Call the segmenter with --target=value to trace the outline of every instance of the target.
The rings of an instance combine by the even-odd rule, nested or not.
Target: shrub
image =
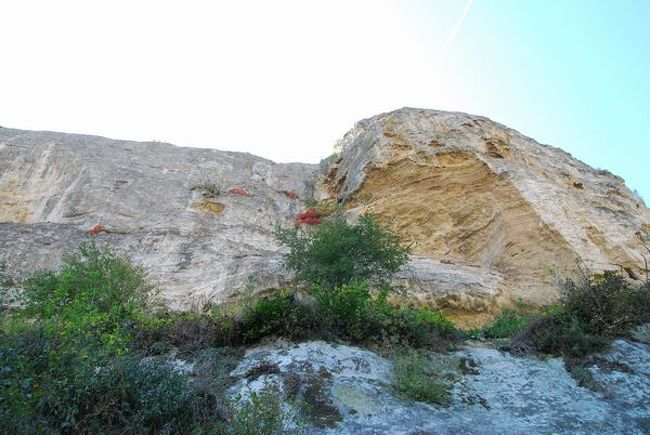
[[[304,338],[310,328],[309,321],[309,314],[306,307],[296,302],[296,296],[294,292],[280,292],[273,295],[259,299],[250,307],[244,310],[241,316],[240,327],[242,331],[242,337],[245,342],[254,342],[271,335],[283,336],[293,338]]]
[[[435,404],[443,404],[448,402],[450,398],[449,386],[438,381],[438,369],[432,361],[430,355],[412,350],[406,349],[399,354],[393,361],[393,376],[392,387],[397,394],[407,399]]]
[[[259,393],[253,392],[246,400],[242,399],[239,400],[240,404],[236,410],[231,420],[227,424],[223,424],[220,432],[227,434],[240,435],[264,435],[297,434],[303,432],[301,423],[296,416],[283,409],[281,396],[277,389],[266,385]]]
[[[195,411],[208,408],[207,397],[201,397],[188,387],[185,377],[162,364],[144,363],[138,358],[124,357],[117,359],[108,366],[96,367],[84,365],[74,371],[74,375],[64,378],[68,382],[54,382],[52,390],[46,395],[47,410],[53,420],[62,422],[77,432],[98,432],[113,428],[131,432],[178,432],[191,425],[200,417]]]
[[[79,245],[76,251],[69,255],[65,255],[63,265],[59,271],[38,273],[26,280],[24,286],[25,315],[43,320],[49,320],[56,322],[62,336],[69,339],[93,339],[110,346],[116,350],[123,349],[129,341],[127,324],[135,322],[137,318],[147,312],[147,303],[151,301],[154,294],[154,288],[146,282],[146,272],[141,268],[132,266],[128,261],[118,256],[107,248],[99,249],[93,242]]]
[[[202,191],[203,197],[208,198],[216,198],[222,194],[222,187],[218,186],[214,183],[206,180],[202,181],[202,182],[192,186],[190,189],[191,191],[198,190]]]
[[[365,280],[381,280],[395,272],[406,263],[408,249],[401,244],[398,236],[389,229],[381,226],[375,218],[369,215],[362,215],[356,224],[350,224],[342,219],[325,222],[316,228],[312,234],[303,235],[291,230],[277,230],[277,236],[281,243],[287,246],[291,251],[284,256],[285,266],[296,273],[296,278],[306,283],[331,288],[339,288],[348,283]]]
[[[373,298],[366,283],[354,283],[332,290],[317,286],[312,290],[317,302],[317,315],[319,331],[357,343],[401,344],[418,347],[433,346],[442,348],[444,340],[453,339],[456,330],[452,323],[440,313],[423,308],[400,307],[387,302],[388,291],[383,291]]]
[[[322,222],[321,218],[317,211],[313,209],[310,209],[299,212],[296,222],[296,225],[304,225],[302,224],[310,225],[314,225],[321,224]]]
[[[531,340],[532,348],[538,352],[570,357],[582,357],[602,349],[609,343],[609,337],[591,332],[586,327],[579,319],[570,315],[553,316],[545,327],[536,331]]]
[[[209,398],[190,389],[184,377],[163,365],[142,363],[139,358],[128,357],[108,358],[100,352],[89,353],[81,348],[67,346],[58,336],[46,334],[36,326],[14,336],[9,343],[4,342],[0,354],[0,365],[3,371],[0,388],[0,431],[7,433],[60,432],[91,433],[116,431],[141,433],[146,432],[186,432],[185,428],[207,417],[210,413]]]
[[[650,321],[650,288],[644,287],[635,288],[619,274],[606,271],[602,277],[598,277],[579,286],[570,280],[567,284],[567,296],[564,304],[566,313],[576,318],[589,332],[598,335],[618,336],[627,334],[633,326]]]
[[[500,312],[492,323],[487,326],[477,330],[470,331],[470,337],[482,337],[494,339],[510,338],[518,334],[528,325],[535,320],[536,316],[526,311],[522,305],[514,309],[505,309]]]
[[[582,357],[601,349],[608,344],[612,337],[628,335],[634,326],[650,321],[650,290],[649,286],[634,287],[618,274],[607,271],[603,276],[578,284],[572,281],[566,282],[566,293],[561,303],[548,310],[546,316],[523,330],[511,343],[511,349],[525,351],[529,350],[573,357]]]
[[[317,300],[318,319],[323,331],[329,331],[332,335],[358,342],[366,340],[372,334],[375,321],[375,305],[366,284],[360,283],[346,285],[333,291],[319,286],[315,287],[312,291]]]

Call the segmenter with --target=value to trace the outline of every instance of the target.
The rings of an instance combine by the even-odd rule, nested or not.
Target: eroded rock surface
[[[491,348],[469,346],[448,355],[434,355],[449,369],[441,371],[443,379],[452,385],[452,402],[445,406],[413,402],[396,397],[391,388],[391,362],[369,351],[343,345],[336,345],[319,341],[296,344],[280,342],[250,349],[231,375],[239,380],[229,389],[233,396],[244,396],[270,386],[278,390],[287,408],[317,409],[317,413],[307,413],[307,433],[373,434],[378,433],[406,434],[451,433],[648,433],[650,429],[650,349],[647,345],[619,340],[613,343],[609,351],[598,357],[612,363],[606,368],[592,367],[588,369],[594,376],[598,387],[596,391],[578,386],[559,358],[545,360],[516,357]]]
[[[606,171],[593,169],[559,149],[539,144],[515,131],[485,118],[465,114],[406,108],[361,121],[343,138],[340,158],[331,168],[321,187],[323,196],[336,198],[354,215],[367,211],[377,214],[385,221],[392,220],[397,230],[412,244],[414,252],[419,256],[418,275],[444,274],[438,264],[444,262],[470,278],[454,280],[465,287],[467,308],[488,307],[501,298],[501,303],[520,298],[531,303],[545,303],[557,297],[556,276],[570,274],[578,259],[595,271],[621,269],[633,280],[645,276],[643,254],[648,254],[638,236],[647,238],[650,227],[650,214],[643,201],[627,188],[622,179]],[[436,294],[437,280],[419,280],[417,286],[420,294]]]
[[[344,206],[350,219],[367,210],[387,221],[392,219],[397,230],[413,247],[414,255],[408,266],[395,277],[396,283],[409,288],[411,298],[459,312],[488,313],[519,298],[532,303],[545,303],[557,297],[556,277],[568,274],[578,257],[594,270],[622,268],[632,279],[644,277],[642,253],[646,251],[636,234],[646,235],[650,227],[650,212],[617,176],[588,167],[559,149],[546,146],[485,118],[457,113],[405,108],[361,121],[344,137],[341,156],[330,168],[317,187],[317,197],[334,199]],[[249,283],[255,288],[278,288],[290,278],[280,266],[281,251],[272,233],[276,225],[291,226],[312,192],[316,164],[278,164],[249,154],[177,147],[162,143],[140,143],[90,136],[0,128],[0,256],[7,264],[7,271],[18,280],[36,269],[54,267],[61,262],[61,254],[92,236],[99,244],[108,243],[146,267],[163,292],[163,298],[172,308],[189,309],[228,299]]]
[[[37,269],[54,267],[60,263],[62,253],[91,238],[87,232],[99,224],[103,229],[93,237],[99,244],[108,243],[145,267],[161,289],[164,300],[174,308],[187,309],[226,299],[238,291],[252,278],[258,287],[280,287],[287,274],[281,270],[279,248],[272,234],[276,225],[292,225],[306,192],[305,182],[316,166],[307,164],[279,164],[247,154],[204,149],[181,148],[169,144],[120,141],[98,137],[45,132],[30,132],[0,128],[0,255],[7,264],[7,271],[21,277]],[[296,192],[299,197],[291,197],[285,192]]]

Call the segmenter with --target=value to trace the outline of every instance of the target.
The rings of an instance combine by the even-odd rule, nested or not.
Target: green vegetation
[[[634,287],[619,274],[606,271],[602,276],[587,280],[581,284],[570,281],[566,282],[566,294],[562,302],[547,308],[546,315],[528,325],[513,341],[510,347],[517,352],[528,352],[533,351],[575,358],[579,358],[603,349],[614,337],[627,336],[633,327],[650,321],[650,287],[646,284],[640,287]]]
[[[514,337],[527,327],[530,323],[539,317],[540,315],[530,308],[519,302],[515,308],[505,309],[500,312],[492,323],[482,328],[470,331],[469,336],[473,338],[504,339]]]
[[[311,328],[310,317],[307,309],[298,303],[295,292],[288,292],[284,291],[258,300],[249,308],[242,313],[240,329],[244,342],[254,342],[269,336],[282,336],[294,339],[305,338]]]
[[[323,338],[379,346],[406,346],[445,348],[448,341],[456,338],[455,329],[441,314],[427,309],[393,305],[387,301],[388,289],[374,294],[366,281],[357,281],[375,274],[383,277],[403,263],[406,254],[394,236],[365,216],[356,226],[338,223],[318,239],[330,247],[334,235],[353,237],[340,245],[334,243],[332,249],[348,248],[360,251],[347,257],[346,267],[333,266],[324,277],[328,286],[313,284],[306,293],[288,290],[250,301],[239,307],[216,307],[208,314],[164,312],[154,305],[156,290],[147,281],[145,272],[109,250],[85,243],[64,259],[63,266],[57,271],[39,272],[22,283],[22,308],[4,311],[0,323],[0,433],[60,432],[65,433],[124,432],[133,433],[284,433],[288,424],[298,427],[281,408],[279,395],[267,391],[251,396],[247,402],[233,402],[225,393],[232,380],[228,376],[240,352],[231,348],[278,336],[292,339]],[[164,355],[172,351],[195,364],[193,378],[171,366]],[[364,262],[359,252],[368,252],[373,261]],[[333,270],[341,270],[344,277],[336,279]]]
[[[422,351],[417,351],[410,349],[405,349],[394,359],[393,376],[393,381],[392,385],[397,394],[407,399],[416,401],[427,402],[433,404],[446,404],[450,399],[450,387],[439,381],[439,368],[434,364],[432,355]]]
[[[57,333],[64,341],[79,340],[85,345],[92,343],[105,346],[110,352],[119,353],[126,351],[130,339],[128,326],[133,324],[147,311],[147,305],[155,295],[155,289],[146,282],[146,273],[143,269],[131,266],[128,262],[107,249],[99,249],[93,244],[85,244],[80,246],[74,254],[65,256],[63,268],[57,272],[39,272],[24,283],[24,316],[40,320],[40,325]]]
[[[334,291],[321,287],[314,287],[313,293],[318,303],[315,318],[318,323],[318,330],[336,337],[343,338],[353,343],[359,343],[389,345],[398,344],[419,347],[432,346],[443,350],[449,342],[455,339],[456,328],[440,313],[424,308],[400,307],[387,302],[388,291],[383,291],[373,298],[366,283],[354,283]]]
[[[350,224],[343,219],[327,221],[317,227],[312,233],[304,235],[292,230],[277,230],[277,238],[291,250],[284,258],[286,267],[295,272],[298,280],[311,285],[318,285],[331,289],[336,289],[356,281],[371,280],[377,282],[396,272],[407,262],[408,249],[401,244],[398,236],[388,228],[382,227],[372,215],[362,215],[356,224]]]
[[[182,432],[208,422],[211,410],[209,397],[191,389],[183,377],[164,365],[144,364],[141,357],[129,354],[133,326],[151,314],[145,306],[155,292],[146,282],[144,270],[134,267],[110,251],[89,244],[80,246],[74,254],[66,256],[60,271],[38,273],[24,283],[24,309],[3,315],[0,332],[0,431],[7,433],[122,431],[131,432]]]
[[[322,200],[310,199],[305,202],[306,209],[312,209],[316,211],[319,217],[327,217],[332,215],[339,210],[339,206],[334,199]]]
[[[287,411],[283,410],[281,406],[281,397],[277,390],[267,386],[259,393],[252,392],[249,400],[243,401],[241,406],[237,408],[231,420],[225,428],[224,433],[238,435],[240,434],[263,435],[302,433],[302,423],[297,416],[291,414]]]
[[[258,299],[246,298],[241,305],[216,306],[208,313],[169,313],[155,306],[156,289],[147,282],[145,271],[107,249],[86,243],[64,258],[63,266],[57,271],[39,272],[20,284],[22,308],[3,311],[0,321],[0,433],[93,433],[97,432],[160,433],[270,434],[301,430],[296,416],[283,410],[279,391],[266,388],[241,400],[234,400],[225,392],[233,380],[228,377],[241,353],[241,347],[275,336],[294,340],[323,339],[367,345],[394,356],[393,388],[396,394],[411,400],[443,405],[450,399],[449,386],[441,380],[441,370],[430,351],[444,350],[461,335],[439,311],[390,302],[386,279],[406,261],[407,251],[392,232],[367,215],[354,225],[338,220],[325,223],[308,235],[279,231],[279,237],[291,249],[285,260],[305,285],[301,289],[284,290]],[[502,312],[490,326],[471,333],[490,338],[514,337],[510,346],[513,352],[538,352],[564,356],[573,361],[602,348],[614,337],[627,335],[634,326],[650,321],[650,286],[635,288],[618,274],[608,273],[581,285],[568,281],[566,298],[537,315],[522,306]],[[167,355],[172,352],[195,365],[192,377],[170,364]],[[580,364],[572,364],[572,373],[581,374]]]
[[[214,183],[206,180],[191,187],[190,190],[200,190],[203,194],[204,197],[209,198],[216,198],[222,194],[222,188],[218,186]]]

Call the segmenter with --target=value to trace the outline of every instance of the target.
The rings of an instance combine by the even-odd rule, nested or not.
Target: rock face
[[[391,388],[392,363],[372,352],[348,346],[317,342],[295,344],[275,343],[250,349],[231,376],[239,380],[230,388],[233,395],[247,396],[264,388],[276,388],[285,399],[285,406],[290,407],[302,404],[307,411],[307,433],[366,434],[389,433],[394,434],[455,433],[649,433],[650,424],[650,350],[647,345],[619,340],[613,343],[609,352],[593,357],[593,364],[584,369],[592,375],[591,389],[578,386],[559,358],[544,361],[533,357],[519,358],[485,346],[467,346],[452,354],[438,355],[441,378],[451,385],[452,399],[450,405],[432,405],[400,399]]]
[[[465,114],[406,108],[359,122],[343,139],[341,156],[330,169],[322,186],[322,195],[336,198],[353,215],[366,211],[379,215],[385,221],[392,220],[396,229],[411,243],[417,258],[401,277],[421,299],[443,301],[447,306],[482,310],[520,298],[533,303],[546,303],[557,297],[556,276],[570,274],[578,259],[592,270],[623,269],[633,280],[645,276],[643,255],[648,253],[641,240],[650,231],[650,213],[641,199],[627,188],[622,179],[606,171],[593,169],[559,149],[539,144],[513,130],[484,118]]]
[[[279,287],[285,275],[280,269],[280,258],[273,234],[276,225],[291,225],[303,203],[286,192],[297,192],[300,198],[305,196],[305,182],[316,166],[305,164],[279,164],[247,154],[203,149],[180,148],[169,144],[119,141],[99,137],[43,132],[28,132],[2,128],[0,132],[0,223],[0,257],[4,257],[8,272],[22,276],[36,269],[54,267],[60,262],[62,253],[91,238],[87,232],[97,224],[104,228],[94,238],[99,244],[108,243],[144,266],[163,291],[162,296],[172,308],[189,309],[227,298],[243,288],[248,280],[253,279],[262,287]]]
[[[650,231],[650,213],[641,200],[626,188],[622,180],[606,171],[593,170],[559,149],[544,146],[486,118],[428,110],[402,109],[359,122],[344,138],[342,153],[317,184],[317,198],[336,198],[351,218],[366,210],[386,221],[393,220],[395,227],[413,247],[413,261],[395,277],[416,299],[453,310],[488,313],[519,298],[534,303],[545,303],[557,296],[555,276],[581,259],[593,270],[622,268],[632,277],[643,277],[643,246],[637,235]],[[63,252],[92,237],[99,243],[108,243],[146,267],[163,292],[162,296],[172,308],[187,309],[227,299],[250,283],[251,288],[278,288],[289,276],[280,268],[280,248],[272,235],[276,225],[292,226],[306,199],[311,198],[317,166],[306,164],[277,164],[252,155],[204,149],[179,148],[169,144],[120,141],[98,137],[0,128],[0,254],[16,279],[37,269],[57,266]]]

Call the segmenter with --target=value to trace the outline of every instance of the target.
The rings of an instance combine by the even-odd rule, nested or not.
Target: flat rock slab
[[[452,402],[446,407],[408,401],[395,396],[390,387],[392,363],[373,352],[349,346],[316,341],[297,344],[281,342],[250,349],[232,374],[238,381],[230,389],[231,394],[244,397],[269,385],[275,385],[286,399],[284,407],[306,406],[319,412],[308,412],[308,433],[392,434],[469,433],[495,434],[500,433],[648,433],[650,429],[650,349],[647,345],[623,341],[614,342],[609,351],[597,357],[614,363],[603,369],[603,363],[588,369],[594,376],[597,391],[578,386],[559,358],[544,360],[533,357],[521,358],[487,347],[468,346],[448,355],[434,355],[441,367],[442,379],[452,383]]]

